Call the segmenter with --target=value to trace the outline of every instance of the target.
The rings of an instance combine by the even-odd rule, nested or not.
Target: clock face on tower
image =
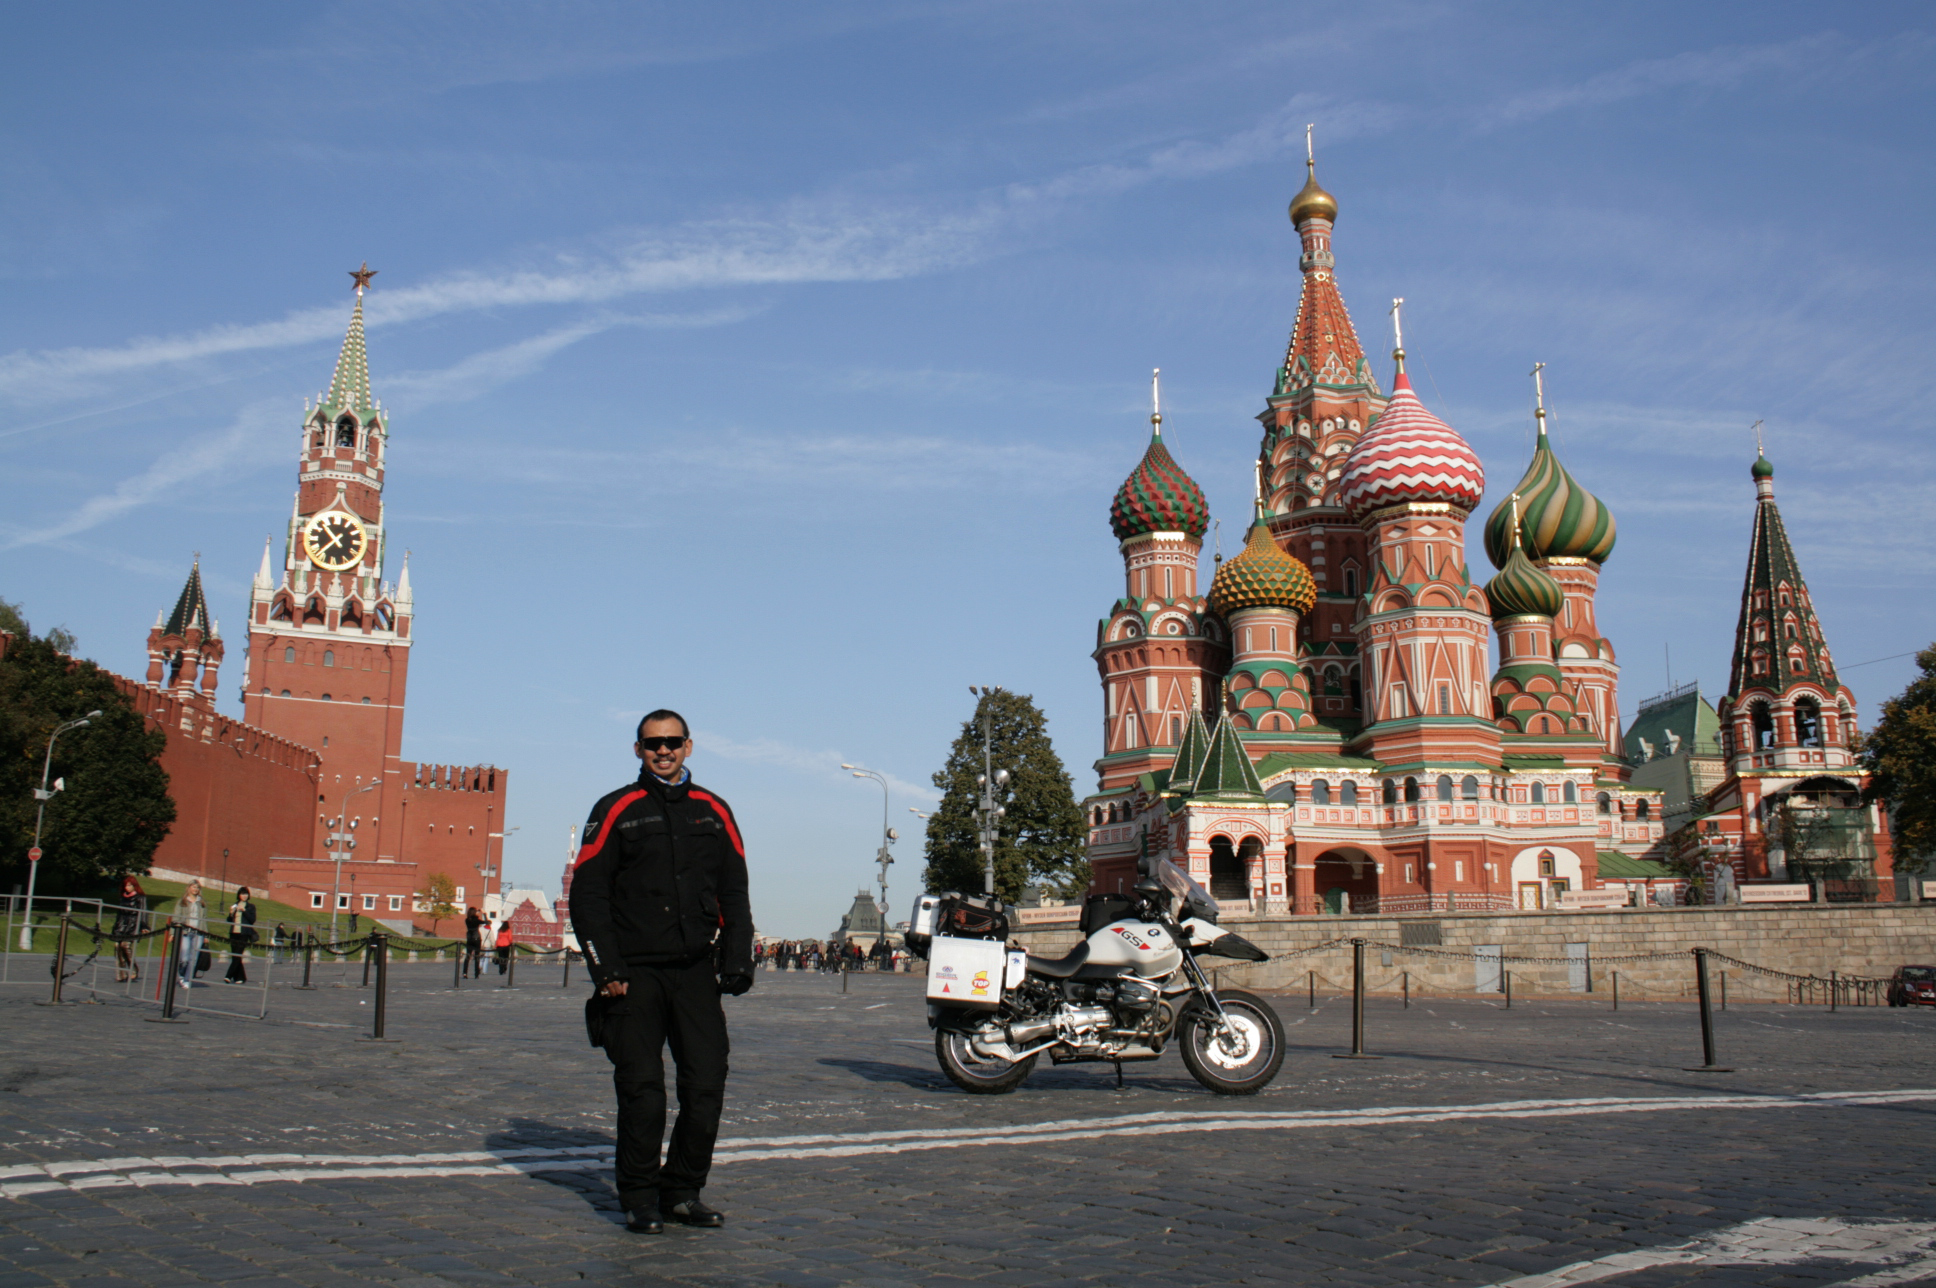
[[[353,517],[341,511],[330,511],[315,516],[302,531],[306,554],[312,562],[322,569],[339,572],[354,567],[362,560],[367,546],[367,536],[361,524]]]

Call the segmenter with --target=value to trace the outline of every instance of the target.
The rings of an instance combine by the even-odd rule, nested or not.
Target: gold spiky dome
[[[1337,204],[1335,198],[1320,186],[1315,177],[1314,161],[1307,161],[1307,182],[1295,196],[1289,208],[1290,220],[1296,227],[1313,218],[1320,218],[1335,223],[1337,212]]]
[[[1243,550],[1218,568],[1207,596],[1212,610],[1223,616],[1248,608],[1271,607],[1289,609],[1303,615],[1314,606],[1317,594],[1313,579],[1306,565],[1280,548],[1272,536],[1266,516],[1258,514]]]

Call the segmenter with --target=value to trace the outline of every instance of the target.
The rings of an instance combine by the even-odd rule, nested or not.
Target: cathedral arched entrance
[[[1246,901],[1251,897],[1245,858],[1227,835],[1219,834],[1210,837],[1210,876],[1209,889],[1212,896],[1220,902]],[[1252,847],[1252,840],[1247,838],[1243,846],[1248,852]]]
[[[1336,847],[1322,852],[1315,860],[1314,887],[1322,912],[1334,915],[1376,912],[1379,890],[1377,861],[1366,851],[1352,847]]]

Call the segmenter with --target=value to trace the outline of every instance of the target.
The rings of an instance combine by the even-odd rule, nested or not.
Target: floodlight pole
[[[982,717],[984,740],[984,771],[977,781],[982,794],[977,809],[981,824],[981,845],[984,861],[984,894],[995,894],[995,853],[1000,818],[1006,813],[1001,802],[1006,793],[1010,773],[1005,769],[997,771],[992,768],[992,706],[989,701],[994,695],[1003,691],[999,686],[970,686],[970,691],[977,695]]]
[[[338,908],[341,890],[341,865],[348,851],[354,848],[355,838],[351,835],[357,822],[348,819],[348,803],[355,795],[378,788],[379,780],[345,793],[338,817],[328,824],[333,828],[325,844],[333,849],[335,862],[331,901],[331,941],[336,943],[338,935]]]

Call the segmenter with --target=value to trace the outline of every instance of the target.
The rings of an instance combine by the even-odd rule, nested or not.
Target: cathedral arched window
[[[1570,780],[1563,784],[1563,801],[1567,804],[1577,804],[1577,789],[1575,783]]]
[[[1636,804],[1635,818],[1640,821],[1647,821],[1650,817],[1650,804],[1647,800],[1643,799]]]
[[[354,419],[346,414],[336,422],[335,431],[335,445],[340,448],[354,448],[356,439],[356,423]]]
[[[1398,793],[1397,786],[1394,780],[1387,778],[1382,781],[1381,789],[1382,803],[1386,805],[1396,804],[1398,800]]]
[[[1752,705],[1750,709],[1754,734],[1754,747],[1758,750],[1772,748],[1775,740],[1775,730],[1770,709],[1766,703],[1757,702]]]
[[[1332,803],[1331,790],[1329,783],[1323,779],[1316,779],[1311,786],[1311,803],[1319,805],[1328,805]]]
[[[285,663],[295,663],[295,650],[293,645],[285,647],[285,654],[284,659]]]
[[[1803,696],[1795,702],[1795,719],[1798,742],[1805,747],[1822,747],[1822,725],[1820,707],[1812,697]]]
[[[1477,801],[1479,797],[1479,782],[1475,775],[1465,775],[1461,782],[1461,793],[1464,800],[1469,801]]]
[[[1358,786],[1355,781],[1347,780],[1339,784],[1340,804],[1347,806],[1355,806],[1359,803],[1358,798]]]
[[[1531,794],[1531,804],[1545,804],[1545,785],[1541,782],[1536,781],[1531,784],[1530,790]]]
[[[1441,775],[1437,778],[1436,785],[1437,799],[1441,802],[1451,802],[1454,798],[1454,787],[1452,778],[1447,775]]]
[[[1599,792],[1596,798],[1597,813],[1605,815],[1612,813],[1611,798],[1607,792]]]
[[[1358,671],[1354,668],[1350,673],[1348,679],[1349,695],[1353,709],[1362,707],[1362,695],[1360,679]]]
[[[1347,596],[1356,598],[1358,592],[1358,579],[1357,570],[1352,567],[1346,567],[1343,571],[1343,584],[1344,592]]]
[[[1407,803],[1418,802],[1421,798],[1421,793],[1418,781],[1415,777],[1406,777],[1404,785],[1404,798]]]
[[[322,664],[326,667],[333,667],[335,663],[335,656],[333,650],[325,650]]]

